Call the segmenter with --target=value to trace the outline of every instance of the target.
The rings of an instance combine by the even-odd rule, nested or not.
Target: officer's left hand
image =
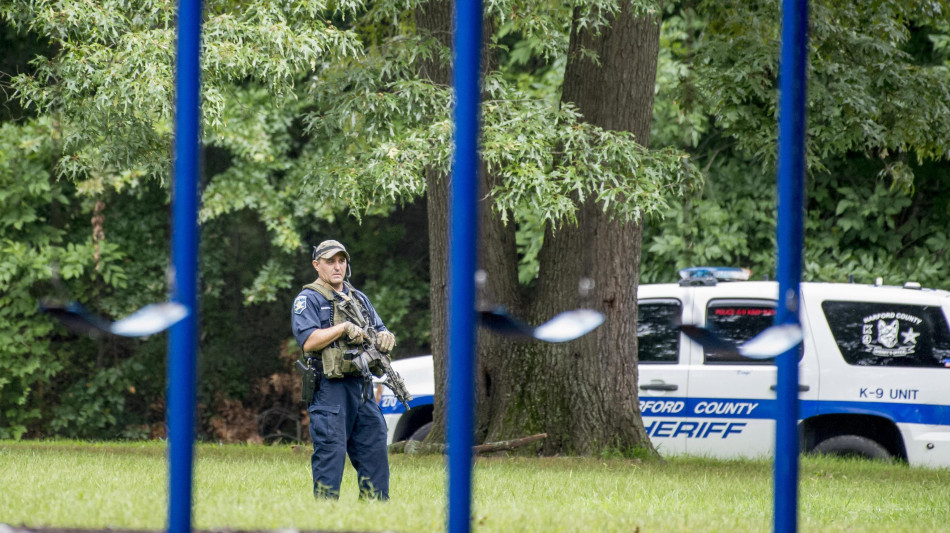
[[[380,352],[385,353],[389,353],[394,346],[396,341],[395,336],[391,332],[387,331],[382,331],[377,334],[376,341],[376,347]]]

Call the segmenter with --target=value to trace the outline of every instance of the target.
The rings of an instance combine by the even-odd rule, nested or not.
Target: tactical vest
[[[312,353],[322,360],[323,373],[326,377],[331,379],[344,377],[346,375],[360,375],[360,370],[351,360],[346,357],[345,349],[340,345],[345,345],[345,339],[341,337],[322,349]],[[335,291],[319,278],[313,282],[304,286],[317,292],[328,302],[332,305],[331,314],[331,327],[347,321],[339,307],[339,298],[353,302],[359,312],[360,322],[363,317],[363,307],[359,299],[356,295],[356,290],[348,282],[344,282],[345,287],[349,289],[350,295]],[[356,325],[362,328],[367,325],[358,323]]]

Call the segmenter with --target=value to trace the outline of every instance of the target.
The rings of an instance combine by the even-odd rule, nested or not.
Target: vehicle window
[[[823,311],[842,356],[848,364],[862,366],[946,367],[950,367],[950,332],[942,310],[938,307],[869,302],[826,301],[822,303]]]
[[[706,327],[714,334],[737,345],[744,343],[772,325],[776,314],[775,302],[760,300],[712,300],[707,306]],[[704,348],[704,363],[774,364],[774,359],[750,359],[735,353]]]
[[[681,303],[676,300],[658,300],[656,301],[639,301],[638,306],[638,321],[637,326],[638,348],[638,359],[640,363],[678,363],[680,334],[677,325],[681,318]]]

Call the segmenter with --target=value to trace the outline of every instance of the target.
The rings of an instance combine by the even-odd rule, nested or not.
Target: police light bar
[[[679,270],[681,280],[711,279],[718,281],[746,281],[750,279],[752,272],[750,269],[735,267],[690,267]]]

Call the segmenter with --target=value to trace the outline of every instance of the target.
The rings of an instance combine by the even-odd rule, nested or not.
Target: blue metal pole
[[[456,33],[455,38],[454,82],[456,99],[455,116],[455,152],[450,191],[449,279],[448,380],[447,431],[449,472],[447,527],[449,532],[460,533],[471,531],[472,457],[474,414],[475,298],[474,278],[476,265],[477,245],[478,152],[480,51],[482,26],[482,6],[480,0],[457,0],[455,6]]]
[[[781,60],[779,79],[780,98],[779,121],[778,188],[778,221],[777,225],[779,302],[775,324],[799,324],[799,300],[804,236],[805,115],[808,0],[783,0]],[[798,422],[798,346],[777,357],[777,400],[776,441],[774,483],[774,532],[779,533],[797,532],[799,445]]]
[[[181,0],[179,4],[176,85],[176,125],[172,223],[172,254],[174,273],[173,300],[186,306],[189,312],[187,317],[171,328],[168,349],[167,420],[169,435],[169,486],[168,529],[169,533],[190,533],[192,520],[193,443],[194,437],[196,375],[198,230],[197,225],[199,150],[200,37],[201,0]]]

